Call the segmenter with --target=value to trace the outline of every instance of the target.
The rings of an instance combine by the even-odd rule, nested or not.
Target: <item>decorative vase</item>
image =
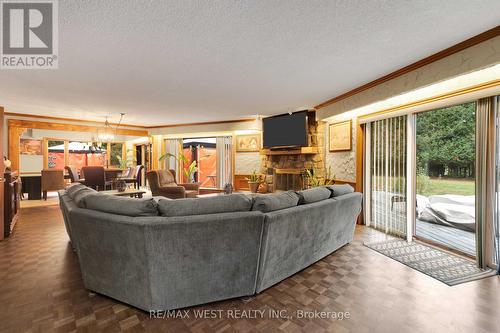
[[[268,187],[267,183],[263,183],[259,185],[258,189],[258,193],[265,194],[263,193],[268,193]]]
[[[253,193],[257,193],[258,189],[258,188],[260,184],[259,182],[249,182],[251,181],[248,182],[250,190]]]
[[[224,193],[227,194],[231,194],[233,191],[233,185],[230,183],[226,183],[224,187]]]

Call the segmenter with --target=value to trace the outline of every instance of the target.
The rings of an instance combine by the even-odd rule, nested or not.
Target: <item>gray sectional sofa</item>
[[[169,310],[258,293],[305,268],[353,240],[356,218],[361,211],[362,195],[348,186],[321,187],[303,191],[252,196],[236,194],[206,198],[173,200],[163,199],[135,199],[115,197],[99,193],[82,185],[74,185],[59,192],[60,204],[67,232],[79,259],[83,280],[86,288],[145,310]]]

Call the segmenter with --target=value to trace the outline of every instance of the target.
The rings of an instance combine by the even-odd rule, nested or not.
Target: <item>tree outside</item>
[[[476,103],[472,102],[417,114],[417,192],[422,195],[447,194],[474,195],[475,159],[475,115]]]

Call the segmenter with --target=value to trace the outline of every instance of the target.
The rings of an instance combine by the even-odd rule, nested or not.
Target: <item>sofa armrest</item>
[[[181,183],[177,185],[184,187],[187,190],[192,190],[199,191],[200,183]]]

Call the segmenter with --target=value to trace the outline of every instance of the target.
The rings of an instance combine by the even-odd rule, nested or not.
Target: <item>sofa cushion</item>
[[[191,198],[172,200],[167,200],[163,199],[158,201],[158,208],[161,216],[185,216],[194,215],[213,214],[231,212],[250,211],[252,204],[252,199],[244,194],[239,194],[235,194],[214,196],[215,197],[197,198]]]
[[[91,188],[85,186],[85,187],[79,189],[75,191],[72,198],[76,205],[81,208],[85,208],[85,204],[84,200],[86,196],[97,193],[97,191]]]
[[[344,184],[340,185],[330,185],[326,187],[332,192],[332,197],[336,197],[351,193],[355,192],[354,191],[354,189],[351,185],[347,184]]]
[[[316,188],[312,188],[295,192],[298,194],[299,198],[299,205],[312,203],[330,198],[332,194],[331,190],[330,190],[325,187],[314,187]]]
[[[288,191],[286,192],[267,194],[258,195],[254,197],[254,201],[252,209],[254,211],[260,211],[264,213],[288,208],[293,207],[298,205],[299,199],[298,194],[293,191]]]
[[[141,199],[122,197],[115,196],[99,193],[98,192],[91,195],[87,195],[82,199],[85,208],[94,210],[118,215],[122,215],[134,217],[145,216],[157,216],[158,214],[157,203],[153,198]]]
[[[74,195],[77,191],[81,189],[86,188],[86,186],[80,183],[74,183],[67,187],[66,188],[66,194],[72,199]]]

